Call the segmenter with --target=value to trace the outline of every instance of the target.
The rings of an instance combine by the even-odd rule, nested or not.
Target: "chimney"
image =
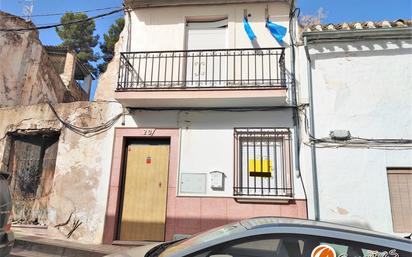
[[[68,51],[66,55],[64,70],[62,74],[60,74],[60,76],[64,84],[68,87],[71,85],[74,79],[75,73],[76,57],[76,53],[73,51]]]

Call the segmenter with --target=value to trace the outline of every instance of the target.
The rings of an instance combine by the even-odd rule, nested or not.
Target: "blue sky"
[[[335,0],[298,0],[298,5],[301,9],[303,14],[315,14],[317,10],[321,7],[326,11],[327,16],[323,23],[355,22],[356,21],[378,21],[386,19],[388,20],[407,19],[411,19],[412,15],[412,7],[411,0],[393,0],[389,1],[383,0],[343,0],[339,1]]]
[[[394,0],[390,1],[378,0],[345,0],[341,1],[331,0],[298,0],[298,5],[301,9],[303,15],[316,14],[317,10],[322,7],[325,11],[327,15],[323,22],[326,23],[333,23],[359,21],[377,21],[385,19],[391,20],[395,20],[399,18],[407,19],[411,19],[412,15],[412,7],[411,0]],[[63,13],[67,11],[75,11],[90,10],[109,7],[120,7],[122,4],[122,0],[35,0],[33,11],[33,15],[37,15],[55,13]],[[0,10],[14,14],[19,16],[23,15],[23,7],[27,0],[0,0]],[[122,12],[114,15],[102,18],[96,20],[96,34],[100,35],[102,41],[102,36],[116,19],[123,16]],[[40,31],[40,37],[43,44],[48,45],[55,45],[60,43],[61,41],[54,29]],[[33,17],[33,22],[38,26],[43,24],[58,23],[61,16],[49,16],[47,17]],[[89,17],[108,11],[107,9],[102,11],[88,12]],[[97,83],[93,82],[92,97]],[[100,52],[98,46],[95,51]]]

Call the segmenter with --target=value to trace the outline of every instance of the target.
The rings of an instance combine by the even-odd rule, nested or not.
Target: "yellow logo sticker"
[[[311,257],[336,257],[336,253],[334,249],[331,247],[327,245],[320,245],[313,249],[313,250],[311,254]]]

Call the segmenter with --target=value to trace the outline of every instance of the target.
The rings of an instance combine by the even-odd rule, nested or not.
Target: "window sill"
[[[266,197],[246,196],[235,196],[233,197],[237,202],[242,203],[274,203],[287,204],[295,198],[291,197]]]

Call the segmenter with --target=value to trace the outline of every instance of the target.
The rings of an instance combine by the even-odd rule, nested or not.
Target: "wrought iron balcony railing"
[[[127,52],[121,53],[117,91],[152,90],[164,89],[163,90],[188,88],[186,89],[205,89],[246,88],[265,87],[269,88],[278,87],[286,87],[285,64],[285,52],[284,48],[262,48],[258,49],[224,49],[202,50],[170,51],[136,52]]]

